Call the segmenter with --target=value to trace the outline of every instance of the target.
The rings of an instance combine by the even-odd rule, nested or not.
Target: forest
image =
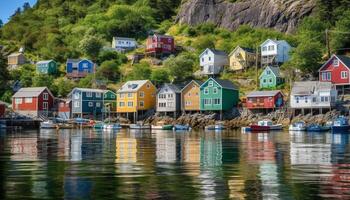
[[[17,9],[6,24],[0,23],[0,45],[3,46],[0,57],[0,100],[10,102],[13,92],[11,88],[15,81],[20,81],[22,87],[48,86],[55,95],[64,97],[75,87],[96,87],[95,79],[101,80],[107,83],[109,88],[115,90],[122,81],[137,79],[149,79],[158,85],[167,82],[180,83],[192,78],[194,73],[198,70],[198,56],[207,46],[229,52],[238,45],[255,49],[268,38],[285,39],[294,47],[292,51],[290,60],[281,67],[292,81],[301,77],[295,77],[295,69],[300,70],[304,76],[314,76],[318,69],[331,53],[345,54],[350,51],[350,0],[318,0],[315,14],[305,18],[299,25],[294,34],[285,34],[272,29],[256,28],[244,25],[234,31],[218,28],[214,24],[206,23],[193,27],[182,24],[176,24],[174,19],[182,0],[38,0],[37,4],[31,8],[27,2],[22,7]],[[176,45],[181,46],[183,50],[175,55],[168,58],[162,62],[162,66],[155,66],[146,59],[138,64],[132,65],[128,60],[126,55],[103,49],[109,46],[114,36],[131,37],[135,38],[143,46],[148,35],[155,32],[169,34],[175,37]],[[60,70],[54,75],[40,75],[35,73],[35,64],[25,64],[19,70],[7,71],[7,55],[18,50],[21,47],[25,47],[25,56],[34,62],[42,60],[52,59],[60,63]],[[87,57],[99,65],[95,75],[84,78],[77,82],[66,79],[64,75],[66,58]],[[238,76],[253,77],[252,73],[247,72],[243,74],[235,74],[223,73],[223,77],[234,80]],[[141,48],[135,51],[143,52]]]

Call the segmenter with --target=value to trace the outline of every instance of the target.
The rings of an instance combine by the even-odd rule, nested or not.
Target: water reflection
[[[274,199],[325,199],[333,198],[344,199],[350,198],[350,170],[349,135],[325,133],[320,134],[297,132],[255,133],[243,134],[234,131],[212,132],[187,132],[175,133],[171,131],[135,131],[123,130],[116,132],[97,132],[90,130],[42,130],[40,131],[29,131],[0,134],[0,184],[7,188],[0,195],[1,199],[12,198],[26,199],[31,198],[99,199],[111,198],[133,199],[137,198],[152,199]]]

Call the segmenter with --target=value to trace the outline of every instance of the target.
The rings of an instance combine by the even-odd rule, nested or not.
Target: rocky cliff
[[[258,27],[273,28],[283,32],[292,33],[295,29],[299,21],[305,17],[313,13],[316,6],[316,0],[237,0],[236,2],[232,3],[227,0],[187,0],[181,5],[176,21],[180,23],[186,23],[192,25],[196,25],[205,22],[210,22],[220,27],[227,28],[233,30],[243,24],[250,25],[254,27]]]

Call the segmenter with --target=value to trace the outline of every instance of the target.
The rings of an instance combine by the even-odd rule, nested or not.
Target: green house
[[[200,110],[203,111],[224,111],[232,109],[235,106],[237,106],[239,99],[239,91],[238,87],[231,82],[232,81],[210,78],[200,86]]]
[[[259,78],[260,82],[260,89],[269,88],[275,88],[283,83],[284,83],[284,79],[281,77],[279,67],[277,67],[267,66],[262,73]]]
[[[117,97],[116,93],[112,92],[114,91],[109,90],[105,90],[104,97],[103,96],[104,111],[107,113],[116,113],[117,109],[116,106],[117,108]]]
[[[44,61],[40,61],[36,63],[36,69],[37,73],[42,74],[55,74],[57,71],[57,63],[53,60],[48,60]]]

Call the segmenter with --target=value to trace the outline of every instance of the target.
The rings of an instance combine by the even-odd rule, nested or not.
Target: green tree
[[[151,74],[151,78],[150,79],[157,85],[161,85],[161,84],[169,82],[170,78],[169,80],[169,74],[167,70],[165,69],[157,69],[153,70]]]
[[[141,80],[150,79],[151,73],[151,69],[148,63],[144,62],[140,62],[142,63],[136,64],[133,67],[133,69],[129,77],[129,79],[134,80]]]
[[[106,79],[110,81],[118,81],[120,78],[119,63],[113,60],[109,61],[105,61],[97,68],[96,77],[98,79]]]
[[[88,33],[83,37],[85,38],[81,40],[79,44],[79,47],[84,54],[90,58],[94,60],[96,59],[102,47],[102,42],[101,38],[96,35],[91,35]]]
[[[52,84],[54,79],[53,76],[52,76],[45,74],[37,74],[33,77],[32,78],[32,86],[35,87],[47,87],[51,90],[53,90],[53,84]]]
[[[300,43],[296,48],[292,50],[290,63],[289,64],[299,69],[304,72],[310,73],[314,73],[318,71],[316,70],[319,69],[321,60],[322,60],[322,45],[318,42],[310,42],[308,43]]]
[[[78,85],[78,87],[85,88],[92,88],[94,83],[94,78],[95,78],[93,74],[90,74],[84,78],[80,79]]]
[[[207,48],[215,48],[215,42],[214,44],[215,39],[214,36],[210,35],[206,35],[204,36],[199,36],[196,40],[195,42],[194,40],[194,47],[198,50],[198,54],[199,53],[203,51]]]
[[[182,54],[176,57],[172,56],[165,60],[164,65],[169,71],[170,76],[171,76],[173,81],[176,82],[181,82],[191,78],[193,74],[194,63],[195,63],[194,59],[192,56],[184,54]]]
[[[62,97],[66,97],[72,90],[75,86],[76,88],[76,84],[75,82],[64,77],[60,77],[60,78],[55,79],[52,84],[53,84],[53,90],[52,92],[58,96]]]
[[[341,51],[345,48],[349,49],[350,47],[350,10],[346,12],[345,12],[343,16],[336,23],[335,29],[331,32],[331,46],[333,51],[337,52]]]
[[[101,51],[97,59],[97,64],[101,65],[102,63],[106,61],[110,61],[113,60],[119,64],[126,63],[127,61],[127,57],[123,54],[119,53],[115,51]]]

